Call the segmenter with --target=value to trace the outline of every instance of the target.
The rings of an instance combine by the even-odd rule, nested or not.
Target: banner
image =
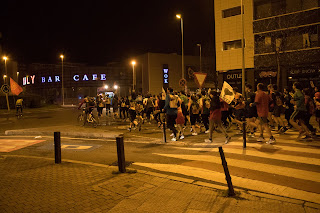
[[[220,96],[220,98],[224,101],[229,104],[233,101],[234,97],[235,97],[233,89],[226,81],[224,81]]]
[[[13,95],[19,95],[22,91],[23,93],[23,90],[11,77],[10,79],[10,83],[11,91]]]

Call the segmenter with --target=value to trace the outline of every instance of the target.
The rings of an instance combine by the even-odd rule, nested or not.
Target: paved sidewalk
[[[113,174],[118,168],[104,165],[72,161],[65,161],[59,165],[54,164],[53,159],[23,156],[3,155],[0,159],[0,206],[1,212],[167,212],[189,212],[247,212],[319,212],[320,205],[311,203],[253,192],[236,190],[238,195],[234,198],[225,197],[226,192],[213,188],[208,184],[197,185],[193,180],[175,177],[151,172],[139,171],[137,173]]]

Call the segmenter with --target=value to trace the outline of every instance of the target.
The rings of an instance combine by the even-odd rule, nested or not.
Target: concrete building
[[[242,72],[242,52],[241,45],[242,33],[241,10],[241,0],[214,0],[215,16],[215,25],[216,47],[216,69],[219,74],[219,79],[218,81],[221,88],[223,81],[227,81],[231,86],[241,88]],[[254,52],[253,19],[253,9],[252,0],[243,0],[244,10],[243,18],[244,17],[245,63],[246,78],[247,82],[253,84],[254,78]]]
[[[266,83],[276,83],[278,80],[280,86],[289,86],[298,81],[306,87],[311,87],[315,84],[319,84],[320,78],[320,47],[319,43],[320,39],[320,0],[280,0],[276,1],[268,0],[254,0],[254,11],[253,30],[255,38],[255,53],[254,57],[255,69],[255,77],[256,81]]]

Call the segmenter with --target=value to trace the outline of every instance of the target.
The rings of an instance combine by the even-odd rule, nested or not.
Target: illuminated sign
[[[82,80],[83,81],[89,81],[90,79],[94,81],[98,80],[105,81],[106,79],[106,74],[100,74],[100,79],[98,79],[98,74],[92,74],[92,78],[89,79],[88,75],[84,74],[85,75],[81,76],[77,74],[73,76],[73,80],[78,82],[78,81]]]
[[[42,83],[49,82],[47,83],[56,82],[60,82],[60,76],[54,76],[54,78],[50,76],[46,77],[48,78],[44,77],[41,77],[41,81]]]
[[[164,88],[167,88],[169,85],[169,71],[168,64],[163,64],[163,84]]]
[[[33,76],[29,76],[23,77],[23,85],[27,85],[34,84],[35,79],[35,75],[31,75]]]

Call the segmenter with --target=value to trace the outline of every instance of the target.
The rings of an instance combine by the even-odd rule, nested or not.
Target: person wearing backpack
[[[107,94],[105,98],[106,113],[106,116],[112,115],[111,114],[110,110],[111,106],[111,97],[110,99],[109,94]]]
[[[200,123],[200,119],[199,115],[200,113],[200,107],[197,96],[196,95],[192,95],[188,105],[188,110],[190,113],[190,119],[192,130],[192,135],[194,136],[198,135],[197,131],[196,130],[196,124],[197,122]]]
[[[201,117],[201,118],[206,130],[205,133],[209,133],[209,123],[210,107],[210,101],[211,101],[209,96],[207,95],[205,91],[203,91],[201,92],[202,96],[200,100]]]
[[[176,120],[177,116],[177,108],[180,106],[181,100],[178,96],[173,93],[173,89],[172,88],[168,88],[167,91],[167,93],[165,101],[165,105],[163,110],[166,110],[167,125],[170,130],[171,130],[173,134],[173,139],[172,137],[171,141],[176,141],[177,139],[177,131],[175,127]]]

